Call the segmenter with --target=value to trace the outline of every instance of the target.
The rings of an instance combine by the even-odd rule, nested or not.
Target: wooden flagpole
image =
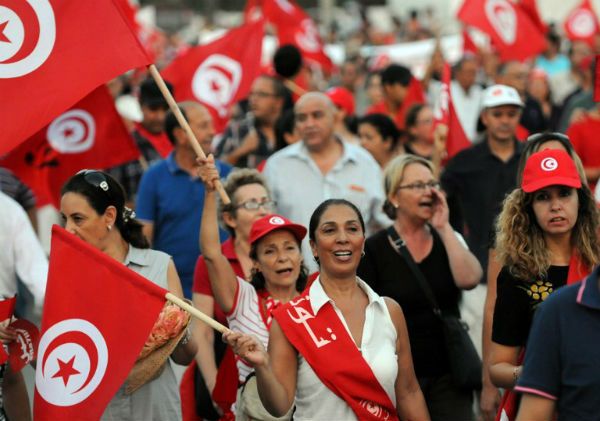
[[[181,127],[183,128],[191,142],[191,144],[198,157],[205,158],[207,157],[199,144],[188,123],[183,115],[171,93],[168,89],[158,70],[154,64],[150,64],[148,68],[152,76],[168,104],[170,109],[174,114]],[[220,181],[217,181],[216,188],[220,197],[224,204],[230,204],[231,202]]]
[[[225,326],[200,311],[180,298],[176,296],[171,293],[167,293],[165,296],[166,299],[189,313],[193,316],[207,324],[214,329],[221,333],[229,332],[229,329]]]

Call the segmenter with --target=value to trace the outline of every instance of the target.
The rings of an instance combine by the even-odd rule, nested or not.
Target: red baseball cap
[[[254,243],[273,231],[281,229],[285,229],[291,232],[300,243],[307,233],[307,229],[303,226],[292,222],[286,218],[275,214],[270,214],[254,222],[251,228],[249,239],[250,244],[254,244]]]
[[[354,115],[355,111],[355,100],[353,94],[347,89],[343,87],[332,87],[326,91],[326,95],[330,98],[334,105],[342,109],[349,115]]]
[[[581,180],[573,159],[563,150],[551,149],[547,149],[540,152],[535,153],[530,156],[527,161],[524,169],[521,187],[525,192],[530,193],[545,187],[553,185],[559,185],[577,188],[582,186]]]

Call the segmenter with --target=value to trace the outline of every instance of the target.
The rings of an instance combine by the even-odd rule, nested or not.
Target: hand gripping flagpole
[[[191,142],[191,144],[198,157],[206,158],[206,156],[194,134],[191,129],[191,128],[183,115],[171,93],[168,89],[163,79],[155,65],[152,64],[148,66],[150,73],[157,84],[160,90],[181,127],[183,128]],[[231,202],[220,181],[216,181],[216,188],[220,197],[224,204],[230,204]],[[211,326],[220,331],[219,329],[211,325]],[[219,324],[220,326],[225,327]]]
[[[166,299],[189,313],[193,316],[207,324],[214,329],[221,333],[224,333],[230,331],[227,327],[205,314],[200,311],[180,298],[171,293],[167,293],[165,296]]]

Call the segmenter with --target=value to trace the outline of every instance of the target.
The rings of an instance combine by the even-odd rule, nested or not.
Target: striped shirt
[[[226,314],[230,329],[235,331],[257,336],[266,348],[268,344],[269,336],[269,331],[260,309],[259,296],[255,288],[248,282],[237,276],[238,285],[233,306],[230,312]],[[253,370],[251,366],[243,360],[236,356],[237,365],[239,373],[239,379],[240,383],[244,382],[246,378]]]

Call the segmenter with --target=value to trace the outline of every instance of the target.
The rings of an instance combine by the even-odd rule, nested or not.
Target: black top
[[[490,233],[493,229],[495,219],[501,209],[502,203],[506,195],[516,187],[516,178],[519,160],[524,146],[515,140],[515,153],[506,163],[491,153],[487,139],[460,152],[449,161],[441,177],[442,186],[447,195],[447,199],[450,212],[450,222],[456,231],[463,233],[470,249],[478,259],[484,269],[484,278],[481,282],[485,282],[485,269],[487,265]]]
[[[358,276],[369,284],[379,295],[391,297],[400,304],[406,319],[415,371],[418,377],[438,376],[448,372],[449,368],[441,321],[434,313],[415,277],[406,262],[393,248],[388,240],[386,230],[382,230],[367,239],[365,246],[365,254],[358,268]],[[451,273],[447,254],[440,237],[433,228],[433,246],[430,254],[417,264],[427,280],[443,313],[459,316],[458,302],[460,298],[460,291],[456,286]]]
[[[569,266],[550,266],[546,278],[541,277],[533,282],[525,281],[514,277],[509,271],[507,267],[503,267],[497,278],[497,295],[493,319],[492,340],[496,343],[507,346],[525,346],[530,331],[534,313],[538,305],[544,301],[555,290],[565,285],[568,275]]]

